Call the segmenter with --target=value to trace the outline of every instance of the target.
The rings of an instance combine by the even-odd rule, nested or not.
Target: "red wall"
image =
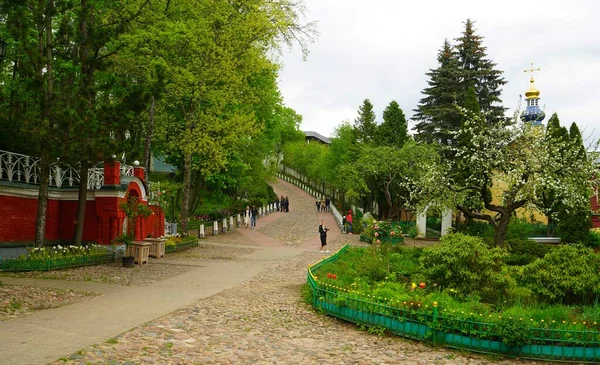
[[[35,236],[35,225],[36,215],[31,213],[37,211],[37,199],[25,199],[16,197],[0,195],[0,241],[5,242],[20,242],[33,241]]]
[[[59,201],[59,207],[60,215],[57,227],[58,227],[58,239],[66,241],[70,241],[74,232],[78,201]],[[96,202],[87,200],[84,223],[83,242],[96,242],[98,216],[96,216]]]
[[[28,198],[0,195],[0,242],[31,243],[35,240],[35,224],[37,208],[37,198]],[[124,215],[118,208],[118,203],[121,199],[116,197],[103,197],[87,201],[83,238],[83,242],[93,242],[108,244],[123,232]],[[48,199],[46,227],[46,239],[50,241],[63,241],[67,243],[72,239],[75,223],[77,200],[56,200]],[[136,230],[136,240],[142,240],[148,236],[155,237],[164,236],[164,212],[157,206],[149,206],[154,213],[145,219],[138,219]]]

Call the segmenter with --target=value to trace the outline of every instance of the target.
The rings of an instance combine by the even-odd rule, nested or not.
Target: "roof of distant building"
[[[322,142],[326,144],[330,144],[330,139],[326,137],[325,137],[318,133],[313,131],[303,131],[304,134],[307,139],[317,139]]]

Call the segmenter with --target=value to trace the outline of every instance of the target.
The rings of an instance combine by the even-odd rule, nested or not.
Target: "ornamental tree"
[[[457,134],[457,139],[461,140],[466,133],[471,139],[471,143],[445,147],[457,158],[443,161],[430,172],[427,180],[420,180],[421,198],[432,200],[444,199],[446,203],[461,211],[466,217],[488,221],[495,229],[494,244],[502,247],[509,223],[516,210],[522,207],[533,207],[535,202],[539,200],[542,193],[550,189],[561,192],[555,199],[567,210],[577,208],[589,203],[593,174],[592,164],[590,158],[572,159],[567,164],[562,154],[569,154],[580,150],[569,143],[561,142],[548,143],[545,129],[528,124],[518,122],[516,117],[511,121],[487,124],[485,115],[460,110],[468,116],[463,127]]]

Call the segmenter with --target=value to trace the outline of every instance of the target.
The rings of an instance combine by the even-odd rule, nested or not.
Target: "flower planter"
[[[134,257],[132,256],[122,256],[122,266],[126,268],[132,268],[135,266]]]
[[[126,252],[126,256],[134,256],[134,262],[138,264],[147,264],[149,259],[149,255],[151,243],[147,243],[142,241],[135,241],[130,245],[128,246]]]
[[[160,239],[148,238],[143,241],[151,244],[149,251],[149,256],[152,257],[157,258],[161,258],[165,256],[165,239]]]

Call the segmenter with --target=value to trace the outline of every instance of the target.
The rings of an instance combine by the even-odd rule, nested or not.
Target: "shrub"
[[[599,247],[600,247],[600,228],[594,228],[588,231],[588,239],[587,246],[595,249]]]
[[[506,240],[505,243],[509,253],[505,261],[509,265],[526,265],[534,261],[535,259],[544,257],[549,251],[553,249],[553,246],[526,239],[513,239]]]
[[[499,299],[513,282],[504,265],[504,260],[507,255],[506,250],[499,248],[489,249],[480,238],[465,235],[458,233],[448,235],[442,238],[441,244],[424,249],[421,260],[422,273],[430,283],[434,283],[444,288],[451,288],[463,293],[469,293],[477,295],[488,301],[494,301]]]
[[[588,231],[591,226],[591,220],[588,206],[587,210],[581,210],[569,213],[564,213],[560,215],[560,219],[558,225],[561,235],[561,242],[566,243],[577,243],[586,244],[588,243],[589,235]]]
[[[534,292],[541,298],[549,302],[561,301],[571,304],[590,303],[597,299],[600,292],[600,279],[598,275],[600,271],[600,256],[591,249],[580,245],[562,245],[551,251],[542,259],[538,259],[532,263],[525,266],[523,270],[523,284]]]

